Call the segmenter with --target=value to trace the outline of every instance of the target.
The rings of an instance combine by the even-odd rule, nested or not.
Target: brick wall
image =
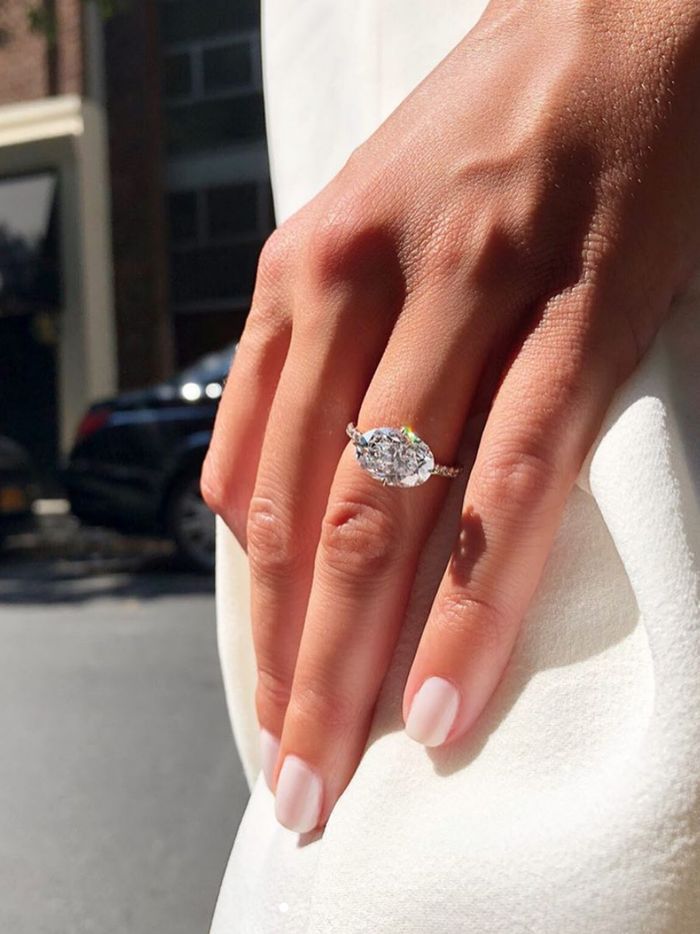
[[[42,38],[30,32],[27,20],[27,4],[21,0],[6,0],[0,16],[0,30],[2,30],[2,48],[0,52],[0,104],[12,103],[42,98],[48,94],[48,69],[46,43]]]
[[[83,53],[82,30],[82,0],[54,0],[58,35],[55,77],[55,92],[61,94],[71,93],[80,94],[83,90]]]
[[[4,0],[0,8],[0,104],[25,102],[39,99],[52,94],[81,93],[83,84],[82,47],[82,13],[80,0],[54,0],[46,6],[53,6],[57,31],[56,44],[50,45],[42,35],[29,30],[28,11],[31,5],[27,0]]]

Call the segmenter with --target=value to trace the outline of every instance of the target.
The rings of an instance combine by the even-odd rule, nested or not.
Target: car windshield
[[[236,345],[232,344],[219,351],[208,354],[177,374],[170,382],[178,386],[191,382],[202,384],[210,382],[223,380],[229,369]]]

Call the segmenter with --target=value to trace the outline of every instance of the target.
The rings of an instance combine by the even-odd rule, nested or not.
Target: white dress
[[[698,596],[700,541],[700,288],[687,292],[640,366],[616,397],[569,500],[561,528],[504,679],[475,734],[446,750],[427,750],[404,736],[401,715],[402,690],[428,607],[423,594],[447,527],[440,521],[419,570],[410,611],[382,690],[364,757],[321,834],[305,847],[274,818],[274,800],[260,773],[254,704],[255,672],[248,608],[247,558],[229,533],[219,526],[218,605],[221,660],[236,741],[252,791],[221,889],[211,934],[591,934],[698,934],[700,930],[700,606]],[[280,222],[309,199],[338,171],[348,155],[463,36],[482,12],[481,0],[267,0],[263,7],[263,55],[274,194]],[[462,496],[455,482],[443,516]]]

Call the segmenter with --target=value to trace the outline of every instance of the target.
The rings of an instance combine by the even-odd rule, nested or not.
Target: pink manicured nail
[[[413,739],[429,747],[440,745],[444,742],[454,723],[460,702],[459,692],[453,684],[440,677],[431,677],[425,680],[413,699],[405,726],[407,734]]]
[[[275,806],[277,820],[284,826],[299,833],[305,833],[315,828],[319,820],[322,800],[322,780],[300,757],[290,754],[285,757],[278,779]]]
[[[279,750],[279,741],[275,736],[265,729],[261,727],[260,734],[260,751],[262,768],[267,785],[272,791],[272,782],[274,770],[277,761]]]

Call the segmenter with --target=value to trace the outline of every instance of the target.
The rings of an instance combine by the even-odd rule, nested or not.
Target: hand
[[[325,189],[272,235],[261,255],[253,303],[223,397],[202,481],[203,495],[247,550],[252,578],[252,621],[258,669],[256,708],[263,733],[265,770],[282,824],[301,832],[324,825],[363,753],[374,705],[404,617],[418,559],[452,480],[435,476],[414,490],[383,486],[360,468],[344,428],[409,425],[430,444],[440,464],[453,464],[468,415],[488,407],[488,416],[463,500],[461,534],[439,585],[405,688],[403,711],[409,735],[430,747],[461,738],[477,720],[501,676],[544,565],[564,504],[617,386],[632,371],[700,258],[700,17],[695,0],[545,0],[538,2],[492,2],[478,25],[360,148]]]

